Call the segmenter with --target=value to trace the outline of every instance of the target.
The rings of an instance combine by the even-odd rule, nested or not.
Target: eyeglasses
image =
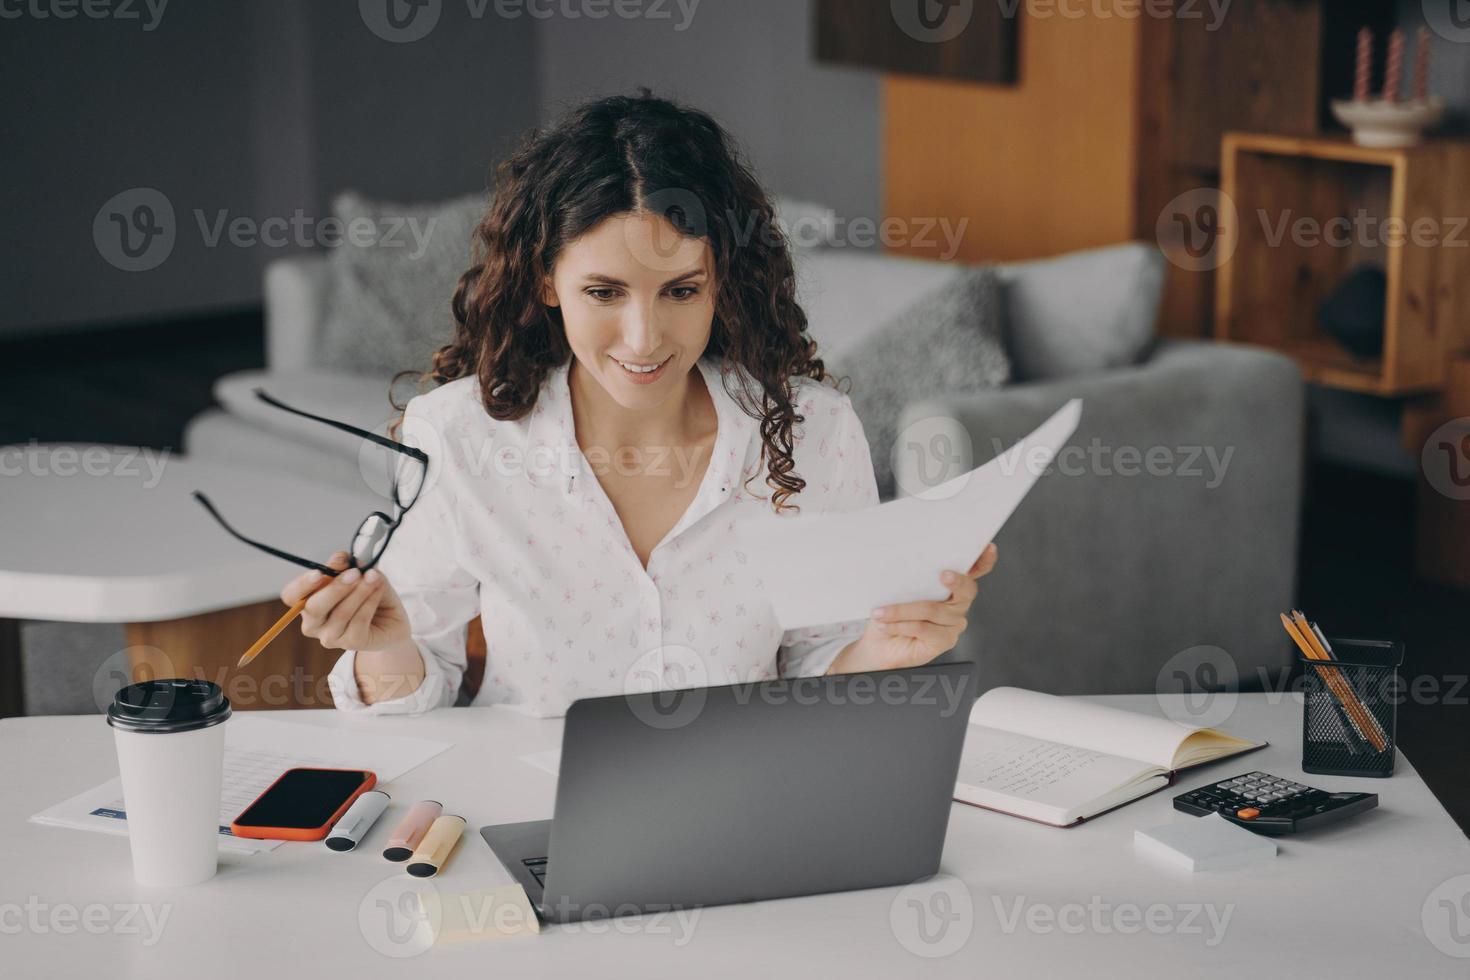
[[[366,517],[355,532],[348,554],[350,567],[366,571],[377,564],[402,519],[417,500],[426,480],[429,457],[421,450],[342,422],[296,409],[277,400],[261,389],[254,389],[254,395],[269,405],[301,417],[317,421],[360,437],[382,447],[408,457],[413,462],[396,467],[391,490],[392,512],[374,511]],[[218,523],[236,539],[268,554],[333,577],[344,571],[276,548],[244,535],[229,524],[205,494],[197,490],[192,494]]]

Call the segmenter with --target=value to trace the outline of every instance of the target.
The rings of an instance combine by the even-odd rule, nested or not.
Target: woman
[[[324,586],[320,571],[296,578],[281,593],[288,604],[309,593],[301,628],[328,648],[346,649],[330,679],[339,708],[414,713],[455,702],[466,665],[466,625],[481,615],[489,657],[475,704],[507,703],[539,715],[559,715],[577,698],[642,690],[920,665],[951,648],[964,628],[978,578],[995,565],[993,547],[970,570],[944,572],[949,599],[885,606],[865,621],[783,633],[733,531],[737,521],[765,513],[840,511],[878,503],[869,448],[848,399],[830,383],[797,303],[792,263],[768,199],[722,129],[708,115],[647,94],[587,103],[549,132],[537,134],[498,170],[494,201],[475,233],[475,258],[453,295],[454,339],[436,354],[430,376],[439,386],[407,404],[403,426],[433,460],[425,484],[377,569],[346,572]]]

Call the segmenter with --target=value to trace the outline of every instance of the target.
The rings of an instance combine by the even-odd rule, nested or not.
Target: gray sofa
[[[1152,337],[1162,275],[1159,253],[1142,245],[1125,245],[1057,259],[1002,267],[1009,346],[1017,352],[1018,380],[994,390],[944,393],[917,376],[903,425],[925,417],[946,420],[968,433],[977,464],[993,454],[994,442],[1020,437],[1066,398],[1081,395],[1087,404],[1074,445],[1086,448],[1092,439],[1116,452],[1108,465],[1044,478],[998,538],[1001,567],[984,582],[972,626],[955,656],[980,655],[984,685],[1015,684],[1060,693],[1150,691],[1173,684],[1172,667],[1186,662],[1198,682],[1259,686],[1263,674],[1290,663],[1275,615],[1293,602],[1303,445],[1303,384],[1292,361],[1270,352],[1202,343],[1165,343],[1141,359],[1135,349]],[[220,407],[195,418],[186,434],[186,453],[291,470],[299,476],[361,485],[357,440],[261,407],[249,394],[257,385],[294,404],[380,429],[391,419],[386,375],[362,376],[320,364],[316,341],[333,296],[329,259],[313,253],[277,261],[266,272],[267,369],[223,378],[215,388]],[[815,336],[832,365],[863,344],[895,316],[953,273],[953,265],[849,249],[817,249],[798,253],[799,293]],[[1175,452],[1173,475],[1118,475],[1116,462],[1130,458],[1128,446],[1142,454],[1159,447]],[[1191,446],[1230,454],[1220,481],[1180,474]],[[1220,648],[1207,654],[1210,670],[1198,671],[1200,646]],[[1037,370],[1041,354],[1060,366],[1048,373]],[[906,480],[901,453],[893,457],[901,486]],[[1192,464],[1212,471],[1203,453]]]
[[[1071,445],[1087,452],[1061,458],[996,538],[1002,556],[997,571],[983,582],[969,628],[955,654],[979,659],[983,686],[1013,685],[1065,694],[1195,690],[1215,684],[1256,688],[1291,661],[1276,614],[1293,604],[1303,448],[1303,385],[1295,363],[1270,351],[1197,342],[1164,343],[1143,364],[1092,376],[1011,386],[998,391],[922,400],[907,408],[903,425],[936,418],[962,426],[977,449],[1013,443],[1071,397],[1083,397],[1086,410]],[[915,456],[898,455],[899,481],[917,483]]]

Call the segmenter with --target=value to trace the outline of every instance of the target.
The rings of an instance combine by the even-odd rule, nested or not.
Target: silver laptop
[[[579,700],[566,713],[554,819],[483,827],[480,835],[523,888],[545,922],[563,922],[908,883],[938,871],[969,711],[975,696],[974,663],[963,662],[876,673],[797,679]]]

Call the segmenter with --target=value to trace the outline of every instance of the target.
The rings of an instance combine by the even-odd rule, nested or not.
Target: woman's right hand
[[[375,568],[362,575],[355,569],[348,569],[332,579],[317,570],[310,571],[290,581],[282,590],[280,596],[284,604],[293,605],[309,594],[301,619],[301,629],[305,636],[315,638],[326,648],[365,651],[388,651],[411,645],[412,637],[407,613],[395,591],[384,575]],[[327,564],[334,568],[347,568],[347,554],[338,551]]]

